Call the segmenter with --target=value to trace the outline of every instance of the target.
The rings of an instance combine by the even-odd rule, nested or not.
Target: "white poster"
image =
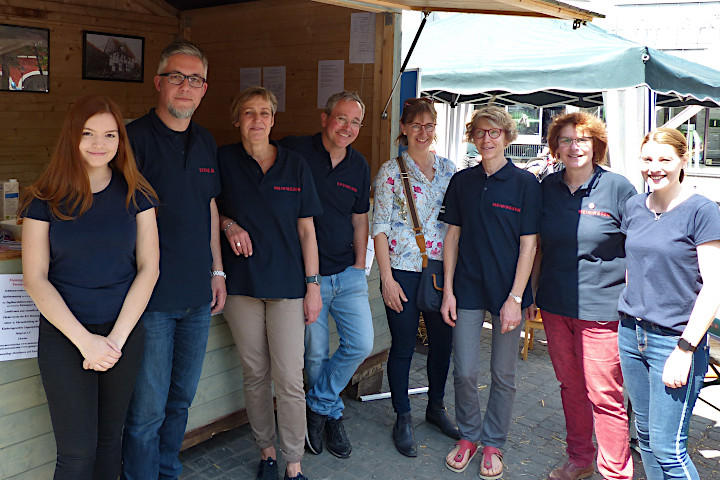
[[[240,91],[242,91],[249,87],[254,86],[261,86],[261,67],[256,67],[252,68],[240,68]]]
[[[375,53],[375,14],[371,12],[351,13],[351,28],[349,58],[349,63],[374,63]]]
[[[274,93],[277,98],[278,104],[278,112],[285,112],[286,84],[286,66],[277,66],[275,67],[263,67],[263,84],[262,86]]]
[[[374,251],[374,243],[373,239],[369,235],[368,240],[366,255],[365,271],[367,277],[368,275],[369,277],[372,266],[374,259],[375,252]]]
[[[328,99],[332,94],[340,92],[344,90],[344,60],[324,60],[318,62],[318,100],[317,107],[321,109],[325,107]]]
[[[39,318],[39,312],[34,303],[23,287],[23,274],[2,274],[0,278],[0,290],[2,294],[0,326],[0,361],[13,360],[27,358],[37,357],[37,349]]]

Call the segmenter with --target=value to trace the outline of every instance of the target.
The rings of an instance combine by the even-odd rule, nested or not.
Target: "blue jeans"
[[[403,303],[403,311],[398,313],[386,306],[387,318],[392,340],[387,365],[387,375],[392,398],[392,404],[396,414],[411,412],[408,391],[410,366],[416,343],[420,312],[416,305],[417,296],[421,273],[392,269],[392,276],[401,286],[409,302]],[[427,360],[428,388],[428,402],[442,406],[452,350],[453,329],[443,321],[439,312],[422,312],[427,332],[429,349]]]
[[[509,430],[516,389],[515,380],[521,325],[514,329],[502,334],[500,316],[492,316],[492,330],[490,370],[491,374],[491,384],[484,422],[481,413],[477,383],[481,367],[479,360],[480,342],[486,311],[457,309],[457,319],[453,334],[455,407],[457,423],[461,438],[473,442],[479,441],[485,446],[501,448],[505,445]],[[526,315],[523,308],[522,319]]]
[[[317,321],[305,327],[305,372],[310,390],[306,396],[306,403],[312,411],[336,419],[340,418],[345,407],[339,396],[350,380],[358,367],[372,351],[374,339],[372,317],[368,297],[368,285],[364,271],[351,266],[339,273],[321,278],[321,293],[323,305]],[[339,337],[339,346],[333,355],[329,358],[329,338],[328,317],[329,313],[333,316]]]
[[[202,368],[207,342],[210,318],[210,305],[206,305],[170,312],[145,312],[142,317],[146,332],[144,357],[126,420],[123,441],[123,480],[177,479],[182,471],[182,465],[178,458],[187,423],[188,411],[194,397]]]
[[[677,345],[679,334],[650,322],[624,316],[621,322],[618,339],[621,367],[632,406],[643,464],[647,480],[680,479],[701,479],[687,452],[688,431],[693,407],[701,389],[708,364],[709,354],[705,338],[698,346],[692,361],[687,384],[681,388],[667,388],[661,380],[666,360]]]

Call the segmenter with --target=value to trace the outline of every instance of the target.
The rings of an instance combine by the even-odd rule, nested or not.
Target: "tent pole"
[[[428,11],[423,11],[423,18],[417,32],[411,45],[404,61],[402,65],[398,76],[394,83],[388,99],[385,106],[381,116],[382,119],[387,119],[388,115],[387,111],[391,101],[394,93],[405,69],[409,61],[423,29],[425,25],[430,12]]]

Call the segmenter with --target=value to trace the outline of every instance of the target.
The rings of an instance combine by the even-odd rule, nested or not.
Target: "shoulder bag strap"
[[[428,262],[428,258],[425,245],[426,242],[423,233],[417,214],[416,208],[412,192],[412,188],[410,183],[409,176],[404,159],[403,159],[401,154],[397,158],[397,162],[400,170],[400,174],[403,184],[403,188],[408,207],[413,225],[413,230],[416,242],[420,250],[422,261],[422,267],[426,269]]]

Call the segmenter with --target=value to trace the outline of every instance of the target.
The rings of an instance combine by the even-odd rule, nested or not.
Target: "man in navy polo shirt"
[[[221,310],[225,303],[226,291],[220,251],[217,207],[214,199],[220,191],[214,138],[204,129],[190,120],[206,91],[207,59],[202,51],[190,42],[174,42],[162,51],[154,84],[159,93],[158,107],[128,126],[127,130],[140,171],[157,191],[160,202],[157,212],[160,243],[160,276],[143,318],[146,335],[144,356],[126,421],[123,442],[123,478],[128,480],[177,479],[183,469],[178,456],[186,428],[189,407],[194,397],[204,358],[211,314]]]
[[[357,138],[366,107],[357,93],[344,91],[330,96],[321,117],[322,131],[313,136],[287,137],[280,141],[281,145],[296,151],[303,155],[310,166],[324,213],[314,218],[320,259],[321,291],[323,306],[317,321],[305,328],[305,369],[309,390],[306,396],[307,408],[307,426],[306,443],[312,453],[322,453],[324,428],[328,451],[340,458],[349,458],[351,446],[342,423],[343,403],[339,396],[359,366],[372,351],[374,337],[372,319],[368,298],[368,286],[364,270],[369,228],[368,219],[370,180],[369,168],[365,158],[349,145]],[[339,348],[329,357],[329,337],[328,314],[333,316],[340,339]]]

